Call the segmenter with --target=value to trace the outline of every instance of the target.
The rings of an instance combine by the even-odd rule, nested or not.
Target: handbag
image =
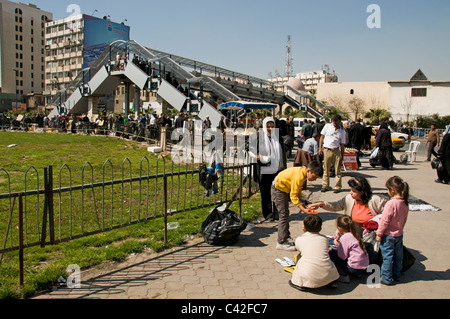
[[[444,168],[442,161],[438,158],[434,158],[431,163],[431,167],[436,170],[440,172],[441,172],[445,169]]]
[[[404,246],[403,247],[403,264],[401,272],[403,273],[407,271],[416,263],[416,259],[410,251],[409,249]],[[380,249],[375,255],[371,255],[370,258],[370,263],[379,265],[381,268],[383,261],[383,259],[382,254]]]

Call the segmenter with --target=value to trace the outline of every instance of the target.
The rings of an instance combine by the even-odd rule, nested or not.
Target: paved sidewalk
[[[248,232],[243,233],[237,245],[230,247],[213,247],[205,244],[201,238],[194,239],[184,246],[159,254],[149,252],[129,257],[126,262],[118,264],[111,263],[81,273],[82,285],[81,289],[58,288],[51,292],[36,297],[35,299],[225,299],[372,299],[450,299],[450,251],[448,247],[450,236],[447,228],[450,223],[450,185],[435,184],[436,174],[420,156],[415,164],[397,165],[395,171],[388,171],[370,168],[367,159],[363,159],[363,169],[356,173],[345,174],[342,194],[320,193],[321,182],[310,183],[311,201],[327,200],[332,201],[341,199],[350,192],[346,181],[357,173],[369,179],[375,193],[385,193],[385,180],[394,175],[399,175],[411,184],[411,195],[442,209],[438,212],[411,212],[405,231],[405,244],[413,253],[418,262],[402,276],[402,281],[394,286],[370,289],[364,280],[354,280],[349,284],[340,283],[337,289],[322,288],[314,292],[300,292],[288,286],[290,276],[274,259],[294,256],[293,252],[276,251],[277,223],[264,222]],[[294,208],[291,212],[291,232],[293,238],[302,235],[302,221],[304,217]],[[320,215],[324,220],[323,234],[334,235],[336,214],[320,211]]]

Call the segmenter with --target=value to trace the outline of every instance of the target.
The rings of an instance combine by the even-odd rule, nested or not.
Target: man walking
[[[321,137],[319,145],[319,155],[323,155],[323,168],[324,172],[322,188],[322,192],[326,192],[330,190],[329,184],[330,182],[330,168],[334,165],[336,180],[334,191],[336,193],[340,193],[342,186],[342,165],[345,152],[345,145],[347,144],[345,131],[342,126],[342,119],[340,115],[336,115],[332,120],[332,124],[326,124],[321,133]]]
[[[312,127],[309,123],[307,119],[304,119],[303,132],[305,139],[306,140],[312,137],[313,132],[312,131]]]
[[[357,119],[356,123],[350,127],[351,145],[352,148],[357,150],[357,160],[358,170],[361,166],[360,156],[365,140],[365,135],[364,137],[365,130],[364,126],[361,123],[361,118]]]
[[[435,148],[438,147],[439,149],[440,141],[440,137],[439,130],[436,129],[436,125],[433,123],[431,126],[431,130],[428,137],[426,145],[428,146],[427,159],[427,161],[431,161],[431,155],[437,157],[437,152],[436,154]]]

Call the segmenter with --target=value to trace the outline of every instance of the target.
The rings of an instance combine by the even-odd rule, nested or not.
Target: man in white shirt
[[[342,173],[341,175],[343,161],[345,150],[345,145],[347,144],[345,131],[341,125],[342,124],[342,120],[341,116],[337,115],[332,119],[332,123],[325,125],[321,133],[321,138],[319,144],[319,154],[324,156],[323,162],[324,174],[323,179],[322,192],[326,192],[330,190],[329,186],[330,178],[330,170],[333,164],[334,164],[336,179],[336,184],[334,190],[335,193],[339,193],[342,188]]]
[[[313,155],[317,156],[319,152],[319,143],[321,135],[318,133],[314,133],[313,136],[304,143],[303,150]]]

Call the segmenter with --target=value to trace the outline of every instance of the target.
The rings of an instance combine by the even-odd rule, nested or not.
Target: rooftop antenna
[[[286,68],[286,72],[285,76],[288,78],[292,77],[294,72],[293,69],[293,60],[291,54],[291,37],[292,36],[288,35],[287,53]]]

